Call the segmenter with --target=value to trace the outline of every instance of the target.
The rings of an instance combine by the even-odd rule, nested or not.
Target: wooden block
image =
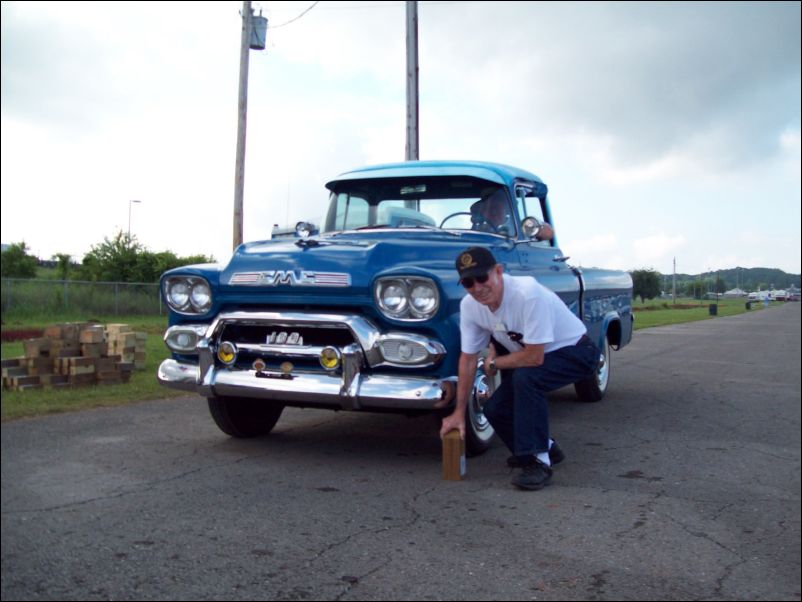
[[[19,366],[5,367],[2,368],[2,376],[5,380],[5,378],[10,378],[22,376],[28,376],[28,371],[26,366]]]
[[[95,385],[95,373],[93,372],[90,374],[70,374],[69,378],[70,384],[76,387],[79,387],[83,385]]]
[[[45,374],[45,375],[39,375],[41,384],[49,386],[56,386],[64,384],[68,384],[69,380],[68,376],[60,374]]]
[[[24,351],[26,358],[43,357],[48,357],[51,344],[51,340],[46,338],[35,338],[23,341]]]
[[[96,378],[94,372],[89,374],[75,374],[69,376],[69,383],[74,386],[90,385],[95,383]]]
[[[92,366],[93,368],[96,364],[96,358],[90,357],[71,357],[67,358],[69,367],[73,367]]]
[[[81,355],[85,357],[96,358],[100,358],[105,353],[106,349],[105,343],[81,343]]]
[[[105,327],[108,334],[115,334],[123,333],[132,332],[131,326],[127,324],[109,324]]]
[[[442,443],[442,453],[443,479],[458,481],[462,479],[466,473],[465,442],[460,437],[458,430],[453,429],[444,436]]]
[[[50,358],[43,358],[28,358],[26,361],[27,363],[28,375],[50,374],[53,370],[53,360]]]
[[[0,365],[3,368],[7,368],[16,367],[21,366],[20,361],[28,358],[10,358],[1,360]]]
[[[52,339],[62,339],[62,324],[58,324],[45,327],[43,335],[44,337]]]
[[[99,372],[97,375],[97,380],[98,384],[122,384],[122,374],[117,371],[108,371],[106,372]]]
[[[70,366],[72,360],[80,359],[82,360],[84,358],[76,357],[59,357],[54,359],[54,368],[56,373],[64,375],[68,375]]]
[[[61,325],[62,329],[62,334],[61,338],[65,340],[77,342],[79,339],[81,330],[89,324],[86,323],[66,323]]]
[[[17,391],[23,391],[33,389],[41,389],[43,385],[39,384],[28,384],[26,385],[19,385],[12,388]]]
[[[39,376],[18,376],[10,379],[13,388],[28,386],[31,385],[39,385],[40,381]]]
[[[132,332],[130,333],[122,333],[112,338],[117,347],[135,347],[137,342],[136,334]]]
[[[105,332],[102,326],[93,326],[85,329],[80,332],[79,341],[83,343],[91,344],[104,342],[105,338]]]
[[[106,357],[105,358],[101,357],[96,360],[96,372],[100,373],[107,372],[116,371],[116,363],[114,359]]]
[[[61,345],[55,346],[51,346],[51,351],[50,353],[51,357],[60,358],[64,358],[80,356],[81,352],[80,347],[76,343],[69,341],[63,341]]]

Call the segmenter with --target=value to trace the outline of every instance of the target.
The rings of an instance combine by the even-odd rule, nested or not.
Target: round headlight
[[[211,307],[213,299],[211,287],[204,277],[177,275],[168,277],[163,283],[165,300],[172,311],[184,314],[199,314],[208,312]]]
[[[211,303],[211,291],[209,285],[205,282],[201,281],[194,284],[191,289],[190,300],[195,309],[200,312],[207,310]]]
[[[390,277],[378,279],[374,285],[374,298],[379,309],[386,317],[396,320],[413,321],[421,321],[431,319],[439,308],[439,294],[437,286],[433,280],[425,277],[411,276],[407,277]]]
[[[420,283],[413,286],[410,296],[411,309],[415,315],[429,315],[436,309],[437,301],[437,292],[432,285],[425,283]]]
[[[407,304],[406,288],[400,283],[389,283],[383,287],[381,294],[381,303],[386,310],[392,314],[402,314],[406,308]]]
[[[170,304],[176,308],[184,308],[187,304],[189,300],[190,290],[189,284],[185,281],[175,281],[169,285],[168,294]]]

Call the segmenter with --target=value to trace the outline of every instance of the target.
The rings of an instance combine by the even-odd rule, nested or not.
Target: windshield
[[[334,186],[323,228],[323,232],[376,228],[425,228],[482,231],[504,236],[514,236],[516,231],[513,206],[504,186],[489,181],[463,177],[430,177],[424,178],[369,179],[338,182]]]

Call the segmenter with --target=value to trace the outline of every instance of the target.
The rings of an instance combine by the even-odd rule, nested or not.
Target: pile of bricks
[[[133,331],[129,325],[119,324],[104,325],[84,323],[67,323],[46,327],[43,337],[23,341],[24,357],[2,360],[3,388],[16,390],[46,387],[68,387],[98,384],[117,384],[129,381],[134,369],[144,369],[146,334]]]

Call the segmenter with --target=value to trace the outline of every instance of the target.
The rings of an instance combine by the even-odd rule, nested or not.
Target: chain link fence
[[[0,284],[3,319],[31,317],[46,314],[65,314],[74,313],[104,315],[162,315],[165,311],[162,304],[158,283],[101,282],[24,279],[3,278]]]

